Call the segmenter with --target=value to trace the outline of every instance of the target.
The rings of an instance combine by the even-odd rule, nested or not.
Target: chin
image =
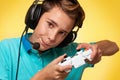
[[[45,51],[51,48],[46,48],[42,47],[41,46],[40,51]]]

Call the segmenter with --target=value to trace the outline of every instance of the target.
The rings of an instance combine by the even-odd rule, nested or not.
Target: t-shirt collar
[[[22,42],[24,47],[27,52],[31,50],[32,50],[32,46],[29,40],[29,38],[32,34],[33,33],[29,33],[25,34],[22,38]]]

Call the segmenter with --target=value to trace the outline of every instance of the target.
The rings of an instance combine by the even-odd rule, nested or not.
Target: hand
[[[70,70],[72,67],[72,65],[62,66],[61,66],[57,64],[65,58],[63,57],[67,54],[63,55],[54,60],[49,64],[42,70],[37,73],[32,79],[33,80],[63,80],[67,77],[68,73],[67,74],[66,70]]]
[[[95,64],[99,62],[101,60],[102,54],[101,50],[98,48],[97,44],[90,44],[86,43],[82,43],[78,45],[76,49],[78,50],[82,48],[88,49],[92,49],[92,52],[91,57],[92,61],[90,61],[86,59],[86,62],[93,64]]]

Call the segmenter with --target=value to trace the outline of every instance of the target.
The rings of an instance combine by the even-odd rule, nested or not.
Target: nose
[[[55,31],[51,31],[49,34],[49,40],[53,42],[55,42],[57,36],[57,32]]]

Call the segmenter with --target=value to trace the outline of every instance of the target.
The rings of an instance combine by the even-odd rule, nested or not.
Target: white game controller
[[[75,56],[71,57],[68,57],[66,58],[57,65],[59,65],[63,66],[67,65],[71,65],[75,68],[77,68],[85,64],[85,62],[86,64],[85,59],[89,59],[87,60],[92,61],[90,53],[91,55],[92,51],[93,50],[89,49],[87,50],[81,50],[77,52]],[[67,72],[69,72],[68,70]]]

